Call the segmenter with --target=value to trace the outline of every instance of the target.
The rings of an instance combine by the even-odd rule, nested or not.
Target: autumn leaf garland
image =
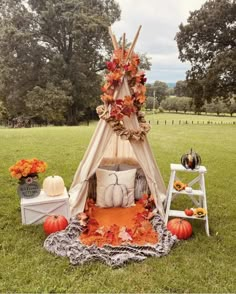
[[[107,67],[108,73],[105,77],[105,83],[101,89],[103,93],[101,96],[102,101],[106,104],[110,106],[110,114],[111,118],[118,120],[122,120],[124,116],[129,116],[133,113],[137,113],[141,108],[141,107],[146,100],[145,92],[146,94],[146,88],[144,85],[146,81],[145,75],[143,71],[139,71],[138,66],[140,62],[139,56],[137,54],[133,53],[130,59],[127,62],[126,59],[128,52],[121,49],[115,50],[113,55],[112,60],[106,63]],[[116,91],[121,84],[125,76],[127,79],[131,95],[123,97],[116,97]]]

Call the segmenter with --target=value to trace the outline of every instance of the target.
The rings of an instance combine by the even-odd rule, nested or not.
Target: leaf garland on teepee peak
[[[125,39],[123,34],[123,41],[122,48],[119,48],[114,35],[110,32],[114,48],[114,51],[111,60],[106,62],[107,70],[108,72],[105,77],[105,82],[101,89],[103,93],[100,97],[104,104],[97,107],[97,112],[100,118],[106,120],[117,134],[123,139],[129,140],[133,139],[138,140],[143,140],[147,133],[150,129],[150,125],[145,121],[143,113],[140,111],[142,106],[146,100],[146,89],[145,85],[146,79],[144,71],[140,71],[139,68],[140,59],[138,55],[132,51],[137,40],[137,37],[141,27],[140,27],[132,44],[128,50],[125,50],[124,39]],[[136,113],[139,124],[139,128],[129,130],[125,128],[123,122],[124,116],[130,117],[132,113]],[[120,97],[119,90],[125,77],[127,81],[130,93],[131,94],[124,97]]]
[[[145,91],[146,93],[146,87],[143,85],[146,81],[145,75],[143,71],[139,71],[138,66],[140,62],[139,56],[133,52],[129,60],[127,62],[126,59],[129,51],[120,48],[116,50],[115,49],[111,61],[106,62],[108,72],[105,78],[105,83],[101,89],[103,93],[101,96],[102,101],[106,104],[110,106],[110,116],[118,120],[122,120],[125,115],[129,117],[131,113],[139,111],[146,100]],[[129,103],[127,103],[127,97],[120,97],[119,96],[117,100],[115,96],[116,89],[121,86],[124,77],[127,77],[128,84],[131,94],[129,97]],[[125,101],[121,105],[120,100],[124,99]]]

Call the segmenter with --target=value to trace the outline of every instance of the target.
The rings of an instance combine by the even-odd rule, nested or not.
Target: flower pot
[[[36,174],[31,174],[26,177],[22,177],[19,181],[19,185],[17,191],[18,195],[22,198],[30,198],[37,197],[40,193],[41,189],[40,185],[38,181],[38,175]]]

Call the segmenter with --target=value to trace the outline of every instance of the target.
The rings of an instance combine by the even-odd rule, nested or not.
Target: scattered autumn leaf
[[[120,230],[119,234],[118,235],[118,236],[121,240],[125,242],[132,241],[132,238],[128,232],[127,233],[126,227],[122,227]]]

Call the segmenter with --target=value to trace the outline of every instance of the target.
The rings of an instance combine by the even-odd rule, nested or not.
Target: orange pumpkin
[[[45,220],[43,226],[45,234],[48,235],[55,232],[63,230],[68,226],[68,222],[66,218],[64,216],[60,215],[51,215],[53,216],[48,216]]]
[[[174,235],[176,235],[178,239],[188,239],[192,234],[192,225],[187,221],[183,219],[177,218],[175,218],[171,220],[167,223],[167,229]]]

